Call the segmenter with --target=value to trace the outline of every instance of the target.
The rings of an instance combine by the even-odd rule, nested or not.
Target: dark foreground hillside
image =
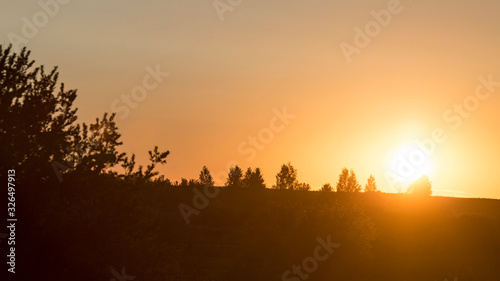
[[[101,181],[100,183],[80,186],[66,182],[56,187],[26,187],[17,200],[20,220],[17,240],[19,244],[17,269],[20,275],[29,275],[25,280],[148,280],[343,280],[456,280],[500,280],[500,200],[434,198],[416,199],[404,195],[382,194],[339,194],[335,193],[264,190],[258,191],[221,189],[220,193],[186,223],[179,209],[181,203],[193,207],[194,192],[189,188],[169,188],[151,185],[133,186]]]

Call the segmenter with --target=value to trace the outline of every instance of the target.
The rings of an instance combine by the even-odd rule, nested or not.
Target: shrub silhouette
[[[333,190],[333,188],[330,183],[325,183],[321,188],[320,192],[321,191],[328,192],[332,192]]]
[[[432,193],[432,187],[431,183],[429,179],[426,175],[421,176],[418,180],[411,184],[410,185],[408,189],[408,193],[415,195],[424,196],[430,196]]]
[[[309,184],[305,183],[298,183],[296,189],[300,191],[309,191],[311,190],[311,186]]]

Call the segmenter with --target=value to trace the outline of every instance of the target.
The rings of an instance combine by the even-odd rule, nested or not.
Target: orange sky
[[[8,44],[14,35],[22,37],[38,63],[48,66],[59,65],[60,78],[68,87],[78,89],[77,105],[81,121],[87,121],[125,105],[121,98],[144,84],[149,68],[169,73],[168,77],[148,81],[150,88],[126,115],[121,111],[117,122],[123,136],[123,151],[134,153],[145,164],[148,150],[157,145],[172,152],[161,172],[173,180],[196,177],[204,164],[215,174],[233,163],[262,169],[268,186],[272,185],[281,164],[290,161],[298,169],[299,181],[310,183],[315,189],[327,182],[335,184],[342,167],[353,168],[363,186],[371,172],[382,191],[395,192],[386,179],[388,161],[401,145],[431,137],[434,129],[442,127],[448,138],[438,145],[429,160],[432,164],[429,175],[436,195],[445,195],[500,198],[500,131],[500,86],[495,86],[490,97],[478,101],[477,106],[457,129],[443,118],[444,113],[474,94],[481,76],[500,82],[500,38],[497,33],[500,22],[500,3],[496,1],[400,1],[308,1],[244,1],[219,16],[211,1],[151,1],[147,3],[115,1],[70,1],[66,4],[49,5],[47,12],[36,2],[3,1],[0,16],[1,44]],[[389,7],[397,12],[370,38],[370,42],[347,59],[340,46],[345,43],[355,47],[355,28],[363,29],[374,20],[373,11],[378,14]],[[284,127],[274,116],[284,109],[295,118],[286,119]],[[259,141],[255,156],[251,158],[249,136],[256,136]],[[39,24],[27,34],[26,22]],[[48,14],[46,23],[41,13]]]

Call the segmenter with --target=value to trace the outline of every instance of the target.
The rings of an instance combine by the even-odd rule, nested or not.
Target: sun
[[[433,169],[433,162],[432,155],[428,154],[415,143],[411,142],[407,142],[396,148],[390,155],[387,160],[387,168],[389,173],[399,181],[402,185],[406,187],[424,175],[431,176]]]

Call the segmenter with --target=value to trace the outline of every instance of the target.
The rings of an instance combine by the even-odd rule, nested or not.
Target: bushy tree
[[[297,181],[297,170],[292,166],[290,162],[287,164],[282,164],[281,169],[276,176],[276,184],[273,188],[284,190],[286,189],[291,190],[295,190],[297,186],[298,182]]]
[[[265,189],[266,187],[265,181],[264,181],[262,173],[260,169],[261,168],[256,168],[252,178],[253,187],[257,189]]]
[[[120,135],[118,129],[114,120],[115,114],[112,114],[109,118],[106,112],[101,119],[97,118],[95,122],[89,125],[85,123],[77,125],[71,137],[71,143],[67,148],[67,153],[64,160],[64,164],[62,164],[60,159],[52,160],[51,165],[58,179],[62,182],[62,177],[65,173],[74,172],[74,175],[81,177],[84,176],[97,175],[105,173],[117,174],[109,169],[121,162],[123,167],[127,166],[126,170],[130,172],[127,168],[133,168],[135,165],[135,157],[128,159],[124,153],[119,153],[117,147],[123,143],[119,141]]]
[[[428,176],[424,175],[421,177],[413,183],[409,185],[408,192],[409,193],[414,195],[425,196],[430,196],[432,193],[432,187],[431,182],[428,177]]]
[[[361,186],[357,180],[356,175],[352,169],[351,168],[350,174],[348,179],[347,190],[349,192],[360,192],[361,190]]]
[[[188,187],[188,180],[185,178],[181,178],[181,181],[179,185],[181,187]]]
[[[175,183],[172,183],[170,179],[166,178],[165,175],[161,175],[159,176],[153,180],[154,183],[160,185],[167,187],[171,187],[174,186]]]
[[[170,152],[159,152],[157,148],[149,152],[151,164],[144,170],[140,165],[138,171],[134,171],[135,163],[135,155],[129,158],[123,153],[118,152],[117,147],[122,144],[114,118],[115,114],[108,115],[106,112],[101,119],[97,118],[94,124],[75,124],[77,109],[73,108],[73,103],[76,98],[76,90],[65,90],[64,84],[57,85],[58,75],[56,67],[47,73],[43,66],[34,67],[34,61],[29,58],[30,52],[24,48],[19,54],[12,53],[10,45],[6,50],[0,47],[0,170],[17,169],[17,174],[26,182],[38,182],[56,178],[62,181],[63,175],[72,173],[74,179],[87,179],[91,176],[106,174],[130,180],[150,180],[159,173],[154,171],[156,164],[166,164],[165,159]],[[126,173],[119,175],[111,168],[121,163]]]
[[[337,192],[347,192],[348,190],[349,171],[347,168],[343,168],[341,174],[339,175],[339,179],[336,186]]]
[[[308,191],[312,188],[311,187],[309,184],[305,183],[298,183],[296,189],[300,191]]]
[[[328,192],[332,192],[333,190],[333,188],[330,183],[326,183],[321,187],[320,191]]]
[[[160,152],[156,145],[153,150],[148,151],[150,164],[145,168],[140,164],[136,170],[136,163],[134,153],[130,158],[124,153],[119,153],[116,147],[123,143],[119,141],[120,135],[114,121],[115,114],[109,116],[105,113],[102,119],[97,118],[95,123],[88,125],[83,122],[82,126],[77,125],[73,135],[72,142],[68,149],[64,164],[56,160],[50,163],[57,177],[61,182],[63,174],[71,172],[74,177],[86,177],[94,175],[109,174],[132,183],[141,183],[153,180],[160,172],[155,171],[156,166],[166,164],[166,157],[171,153],[168,151]],[[124,173],[120,174],[110,169],[119,163],[124,169]]]
[[[190,179],[188,182],[188,186],[191,188],[199,187],[201,185],[199,181],[195,179]]]
[[[245,188],[256,189],[265,189],[266,187],[260,168],[256,168],[254,172],[250,167],[249,167],[246,172],[243,181],[243,185]]]
[[[252,167],[248,167],[245,173],[245,175],[242,181],[243,182],[243,186],[244,188],[248,188],[250,186],[253,172],[251,168]]]
[[[372,175],[371,174],[367,181],[367,184],[365,185],[364,192],[368,193],[371,192],[379,192],[379,189],[378,191],[374,176]]]
[[[57,85],[58,75],[57,66],[47,73],[43,66],[34,67],[34,61],[29,58],[30,54],[25,48],[18,54],[12,52],[11,46],[5,49],[0,44],[0,152],[0,170],[15,169],[20,178],[26,181],[32,180],[36,181],[45,180],[54,175],[51,167],[50,162],[56,159],[64,159],[67,155],[67,147],[71,146],[71,137],[75,132],[76,127],[74,123],[77,118],[76,113],[77,109],[72,107],[76,96],[76,90],[65,90],[64,84]]]
[[[240,167],[236,166],[229,169],[231,170],[228,172],[228,176],[225,185],[226,187],[235,188],[242,188],[243,186],[243,172]]]
[[[214,183],[213,178],[210,173],[210,172],[206,166],[203,166],[203,167],[199,175],[199,181],[202,186],[214,186]]]
[[[352,169],[349,173],[349,170],[347,168],[343,168],[341,173],[339,176],[339,180],[337,184],[337,192],[360,192],[361,190],[361,186],[357,180],[356,175]]]

